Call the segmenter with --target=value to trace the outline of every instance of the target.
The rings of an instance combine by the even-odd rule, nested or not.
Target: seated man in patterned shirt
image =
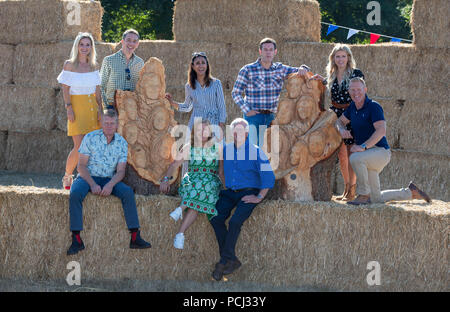
[[[232,97],[235,103],[239,106],[243,113],[243,118],[250,124],[250,142],[259,146],[262,141],[265,129],[269,126],[275,117],[277,110],[279,98],[283,86],[284,80],[289,74],[296,73],[301,76],[305,75],[310,70],[308,66],[302,65],[298,68],[285,65],[279,62],[274,63],[273,60],[277,53],[277,45],[275,40],[270,38],[264,38],[259,45],[259,52],[260,56],[256,62],[248,64],[241,68],[232,91]],[[245,97],[242,96],[245,92]]]
[[[122,48],[117,52],[111,55],[105,57],[102,63],[100,74],[101,76],[101,89],[104,109],[108,109],[112,108],[116,109],[115,104],[115,96],[116,90],[134,91],[139,78],[139,74],[144,65],[144,60],[134,53],[139,45],[139,33],[133,29],[128,29],[123,34],[121,42]]]
[[[72,244],[66,254],[72,255],[77,253],[85,248],[84,244],[80,236],[80,232],[83,228],[82,202],[90,190],[95,195],[105,196],[114,195],[118,197],[122,202],[126,223],[131,234],[130,248],[137,249],[150,248],[151,244],[143,240],[140,236],[138,215],[133,190],[121,181],[124,177],[127,160],[128,145],[124,138],[116,132],[118,125],[118,118],[115,110],[107,110],[103,116],[101,121],[102,129],[96,130],[89,133],[83,138],[79,151],[78,176],[71,187],[69,204],[70,218],[70,229],[72,232]]]
[[[221,191],[216,206],[217,215],[209,220],[215,232],[217,241],[219,246],[220,260],[216,265],[215,269],[212,273],[213,278],[218,281],[222,279],[223,275],[227,275],[232,273],[241,266],[241,263],[235,254],[235,248],[243,223],[249,218],[257,204],[263,200],[269,190],[274,187],[275,177],[269,161],[263,151],[257,146],[248,141],[249,125],[247,121],[241,118],[237,118],[230,125],[235,141],[224,145],[223,152],[223,165],[219,171],[220,178],[225,181],[226,189]],[[228,218],[229,218],[234,207],[236,208],[228,223],[228,229],[225,223]]]

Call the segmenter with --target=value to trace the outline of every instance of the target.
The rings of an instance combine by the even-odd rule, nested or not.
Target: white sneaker
[[[182,209],[181,207],[177,207],[175,210],[170,213],[170,217],[176,221],[177,221],[181,218],[182,220]]]
[[[177,233],[174,239],[174,247],[178,249],[183,249],[184,247],[184,238],[185,238],[183,233]]]

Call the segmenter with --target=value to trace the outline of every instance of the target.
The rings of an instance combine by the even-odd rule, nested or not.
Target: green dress
[[[210,219],[218,214],[217,213],[215,205],[219,197],[220,190],[222,185],[218,176],[219,158],[218,150],[215,145],[209,148],[205,148],[191,147],[188,169],[180,184],[179,193],[182,198],[181,204],[197,211],[207,214],[209,220]]]

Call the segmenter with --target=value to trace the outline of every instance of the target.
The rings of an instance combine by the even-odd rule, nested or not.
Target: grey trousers
[[[394,190],[387,190],[381,191],[380,188],[379,174],[389,162],[391,157],[391,151],[381,147],[374,147],[362,152],[358,152],[351,154],[349,161],[357,177],[357,187],[356,192],[360,195],[370,195],[371,201],[374,202],[385,202],[393,200],[407,200],[412,199],[412,194],[409,188],[405,188]]]

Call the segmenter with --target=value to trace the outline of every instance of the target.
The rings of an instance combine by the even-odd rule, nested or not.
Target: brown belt
[[[269,110],[259,110],[257,111],[261,114],[272,114],[273,112]]]
[[[343,104],[339,104],[333,101],[331,102],[334,107],[341,109],[346,109],[348,108],[350,104],[349,103]]]

